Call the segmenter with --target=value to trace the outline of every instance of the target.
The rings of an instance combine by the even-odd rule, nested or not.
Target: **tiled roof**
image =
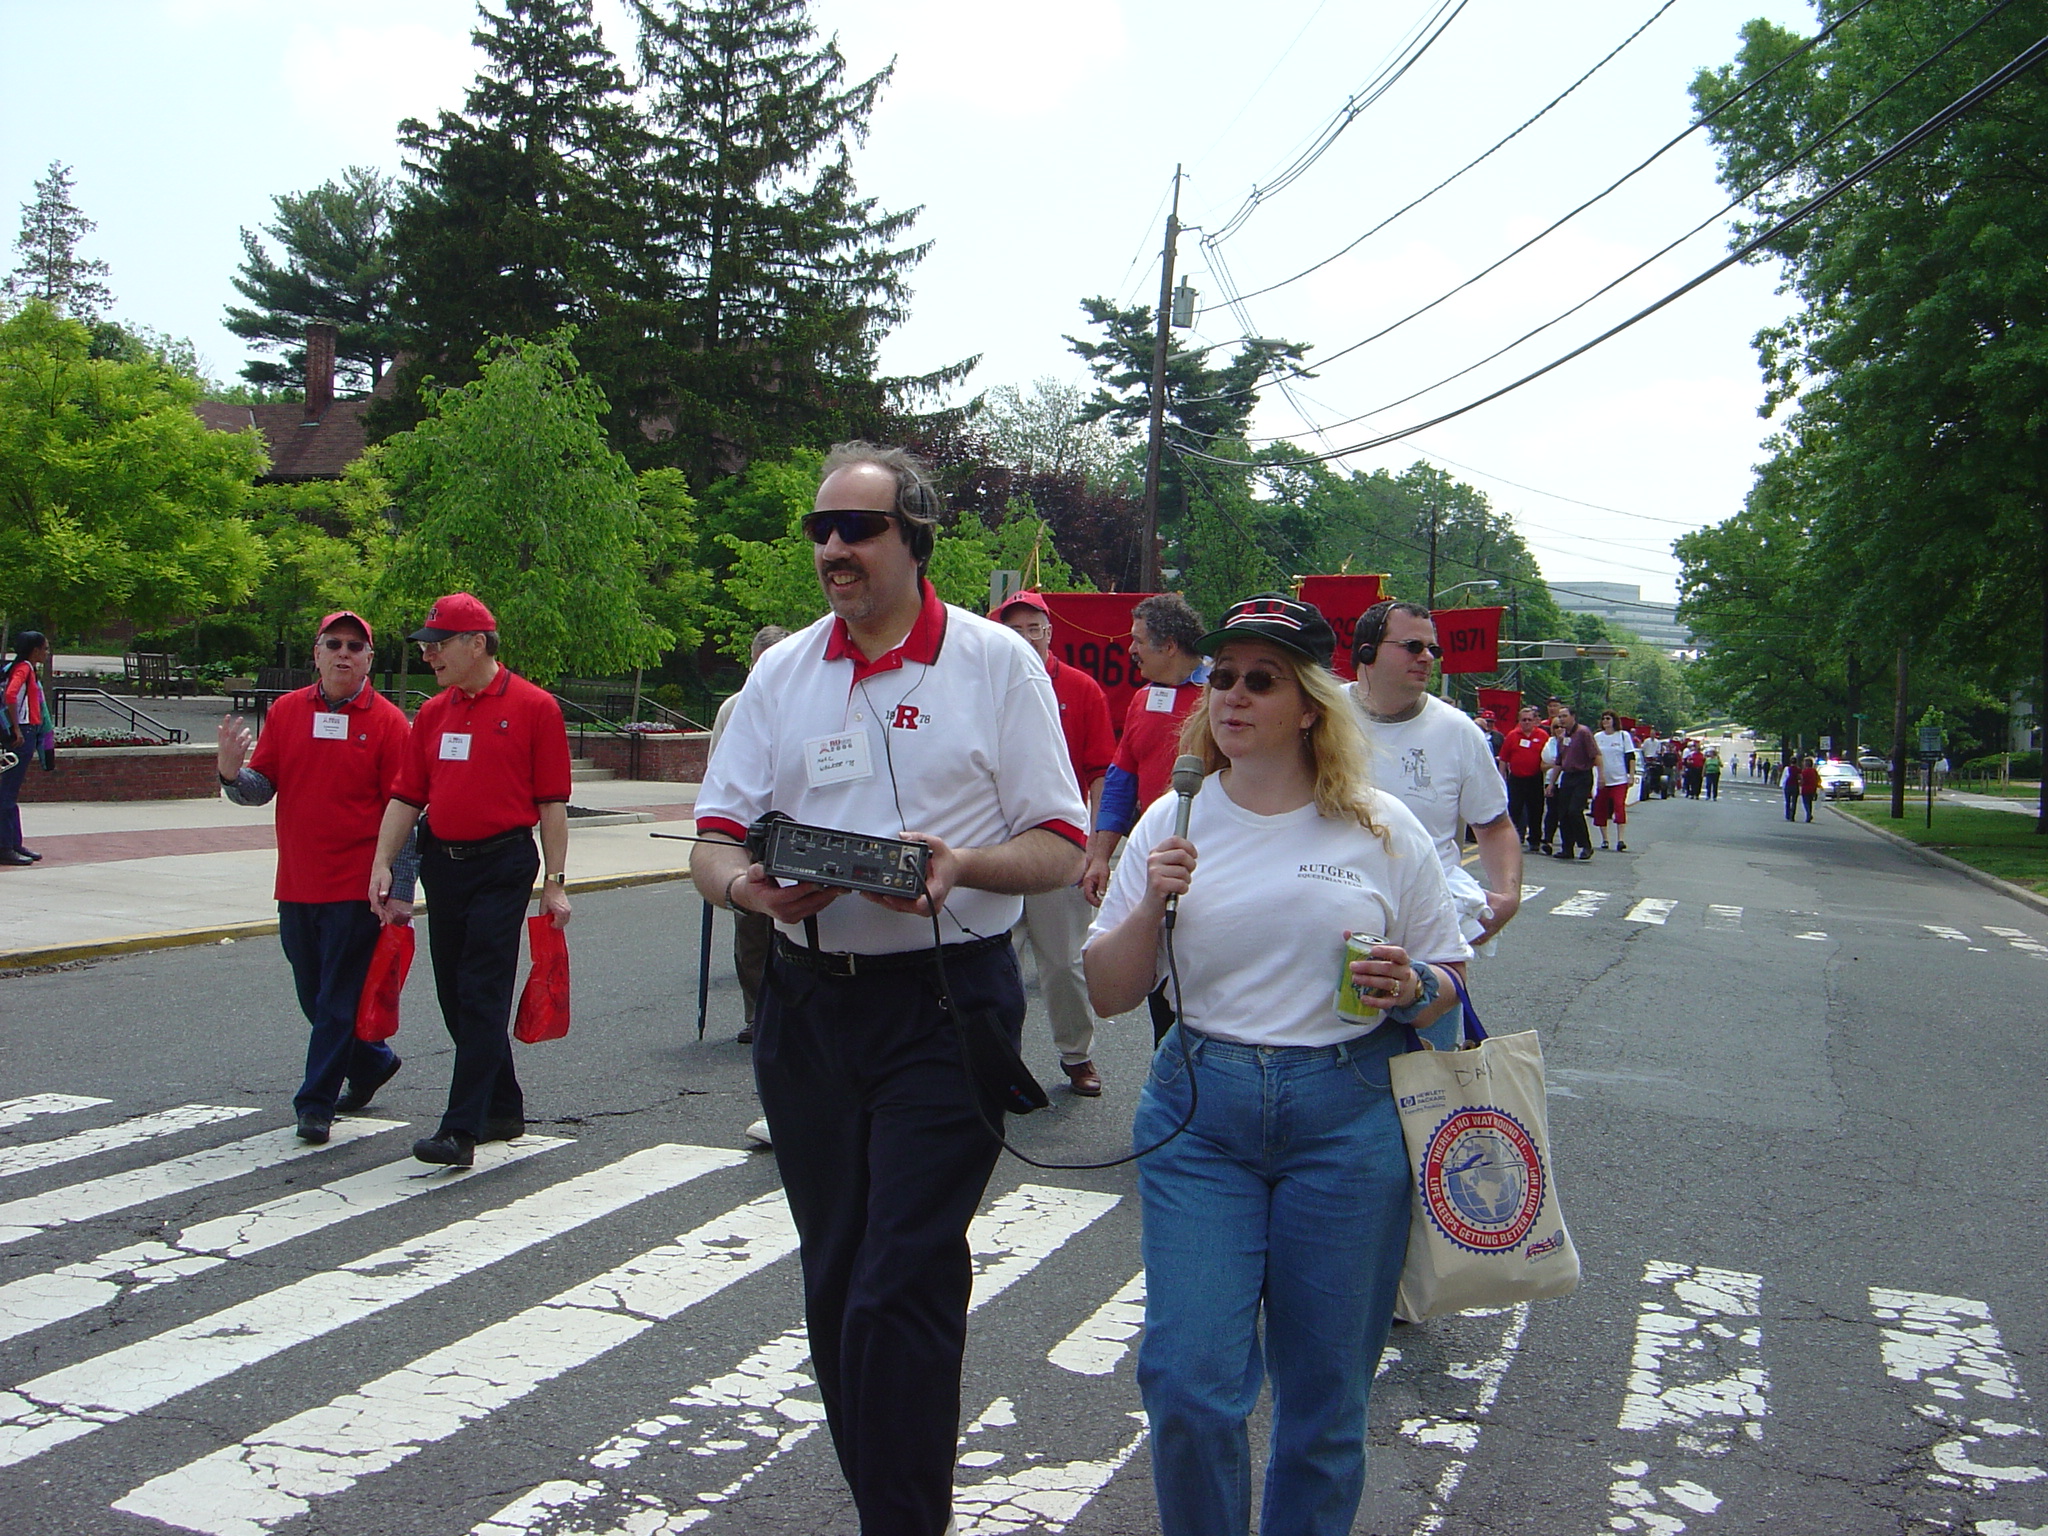
[[[235,433],[253,427],[264,435],[272,465],[258,483],[297,482],[338,479],[367,446],[366,418],[375,398],[391,393],[396,373],[388,371],[371,397],[334,401],[316,422],[306,422],[303,405],[291,402],[249,405],[201,400],[193,407],[207,428]]]

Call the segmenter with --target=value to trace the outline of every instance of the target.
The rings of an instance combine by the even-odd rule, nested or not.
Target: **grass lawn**
[[[1964,792],[1994,797],[2034,800],[2039,798],[2040,783],[2016,780],[2007,782],[1990,781],[1983,783],[1951,783],[1948,787]]]
[[[1838,809],[1997,876],[2036,891],[2048,893],[2048,836],[2035,834],[2033,819],[2006,811],[1936,802],[1931,830],[1926,824],[1926,801],[1909,797],[1905,821],[1890,819],[1888,798],[1836,803]]]

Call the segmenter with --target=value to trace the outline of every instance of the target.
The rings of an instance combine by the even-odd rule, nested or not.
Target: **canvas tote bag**
[[[1542,1054],[1534,1030],[1489,1038],[1478,1021],[1462,983],[1457,986],[1473,1045],[1440,1053],[1410,1030],[1411,1050],[1390,1060],[1392,1086],[1411,1166],[1411,1223],[1396,1312],[1412,1322],[1469,1309],[1499,1307],[1569,1294],[1579,1284],[1580,1264],[1562,1212],[1550,1156]]]

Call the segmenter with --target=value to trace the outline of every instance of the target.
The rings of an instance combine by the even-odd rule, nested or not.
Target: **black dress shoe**
[[[753,1043],[755,1037],[753,1024],[749,1022],[735,1035],[735,1043],[746,1045]]]
[[[415,1159],[425,1163],[463,1168],[473,1167],[475,1140],[469,1134],[458,1131],[446,1131],[431,1137],[417,1140],[412,1148]]]
[[[377,1091],[394,1076],[402,1065],[402,1061],[394,1055],[388,1069],[367,1083],[354,1083],[337,1099],[336,1112],[342,1114],[355,1114],[367,1109]]]
[[[523,1137],[527,1128],[523,1118],[485,1119],[482,1134],[476,1138],[478,1143],[510,1141]]]
[[[297,1119],[296,1134],[298,1139],[311,1145],[326,1144],[330,1139],[331,1121],[327,1116],[311,1112],[299,1114]]]
[[[23,854],[32,862],[40,862],[43,857],[40,853],[22,846],[17,851]]]
[[[17,848],[0,850],[0,865],[12,865],[25,866],[33,864],[35,860]]]

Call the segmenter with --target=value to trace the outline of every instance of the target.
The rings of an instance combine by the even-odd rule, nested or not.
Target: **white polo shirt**
[[[1051,683],[1035,652],[1014,630],[940,602],[927,582],[920,617],[901,646],[870,663],[860,656],[839,619],[829,615],[766,652],[744,686],[707,769],[696,805],[697,828],[743,838],[747,826],[772,809],[807,824],[893,838],[906,830],[933,834],[955,849],[994,846],[1041,825],[1085,847],[1086,808],[1076,788]],[[818,913],[819,945],[828,950],[878,955],[930,946],[930,919],[894,912],[850,891]],[[947,944],[1005,933],[1021,919],[1022,897],[962,888],[950,893],[939,921]],[[777,926],[793,943],[806,943],[802,924]]]

